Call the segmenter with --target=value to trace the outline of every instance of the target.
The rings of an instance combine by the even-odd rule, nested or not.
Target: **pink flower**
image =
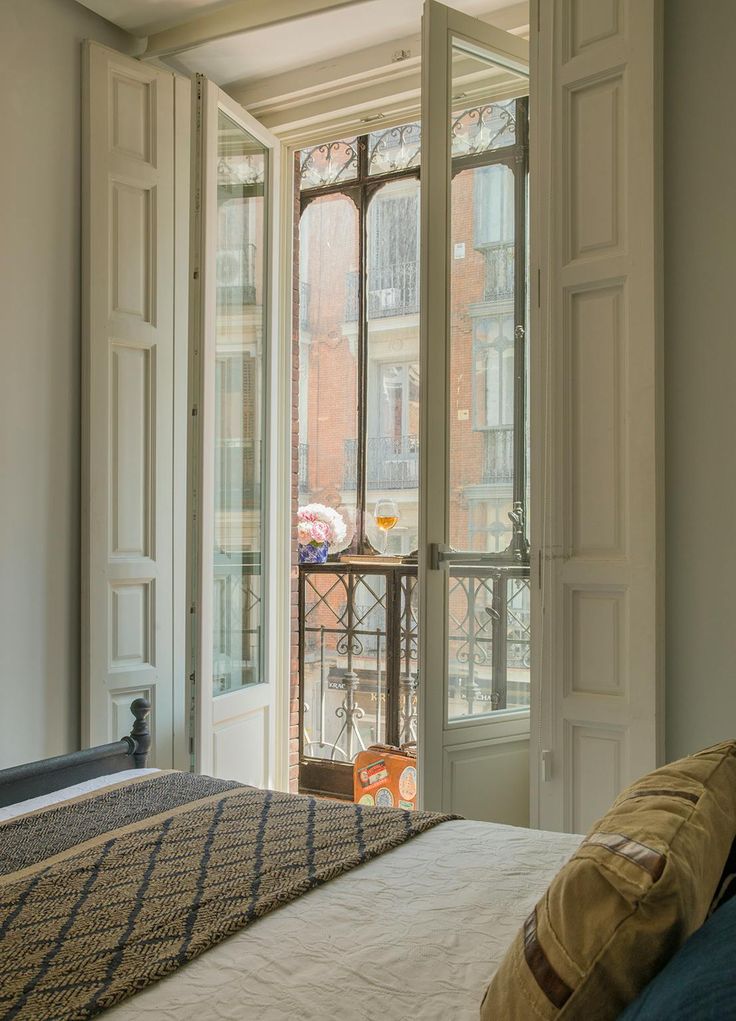
[[[333,508],[322,504],[315,503],[299,508],[297,514],[297,530],[298,540],[301,545],[313,544],[319,546],[326,542],[330,553],[340,552],[346,545],[346,526],[345,521],[341,514]]]
[[[313,537],[312,541],[317,544],[320,545],[328,541],[330,534],[330,529],[326,522],[316,520],[312,523],[311,528]]]
[[[302,545],[306,545],[312,542],[312,538],[311,525],[304,523],[300,523],[297,530],[298,538],[298,542]]]

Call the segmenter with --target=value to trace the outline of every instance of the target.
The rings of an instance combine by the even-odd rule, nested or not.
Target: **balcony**
[[[419,261],[415,261],[371,270],[368,275],[367,311],[368,319],[374,319],[415,314],[419,313]],[[359,297],[357,272],[349,272],[346,277],[345,322],[357,322]]]
[[[485,257],[486,261],[485,274],[484,301],[488,302],[507,301],[513,301],[515,288],[515,244],[496,245],[485,248]]]
[[[513,426],[491,428],[484,431],[483,472],[482,480],[484,484],[509,484],[513,482],[514,470],[514,433]]]
[[[414,489],[418,487],[419,455],[419,442],[417,436],[411,435],[395,439],[391,437],[373,437],[366,440],[366,484],[368,490],[390,489],[395,490]],[[345,461],[343,485],[346,490],[355,489],[357,484],[357,440],[348,438],[345,442]]]
[[[418,645],[418,595],[416,563],[376,564],[336,563],[300,566],[299,575],[300,790],[352,798],[352,761],[358,752],[373,743],[398,744],[416,739],[417,712],[421,689],[417,667]],[[448,709],[450,720],[484,715],[497,710],[529,706],[529,581],[527,568],[484,568],[451,570],[449,581],[449,676]]]

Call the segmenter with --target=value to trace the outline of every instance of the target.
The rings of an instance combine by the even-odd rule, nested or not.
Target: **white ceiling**
[[[389,41],[418,34],[423,0],[365,0],[356,4],[275,24],[204,44],[177,55],[175,63],[180,70],[202,73],[220,85],[237,81],[243,83],[313,64]],[[182,23],[227,5],[223,0],[78,0],[83,4],[133,34],[141,36]],[[453,0],[452,6],[474,15],[486,14],[509,6],[511,0]]]
[[[77,0],[84,6],[134,35],[143,36],[183,23],[196,16],[202,15],[227,5],[231,0]]]

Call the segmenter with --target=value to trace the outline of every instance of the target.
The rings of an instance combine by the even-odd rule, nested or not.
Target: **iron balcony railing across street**
[[[419,441],[416,435],[396,437],[369,437],[366,442],[366,485],[368,490],[391,490],[414,489],[418,488],[419,458]],[[510,483],[513,479],[514,461],[514,445],[513,426],[483,429],[482,474],[478,481],[482,484]],[[344,441],[344,459],[343,488],[349,491],[357,487],[357,440],[351,438]],[[302,453],[300,448],[300,480],[302,477]],[[306,482],[306,467],[303,475]]]

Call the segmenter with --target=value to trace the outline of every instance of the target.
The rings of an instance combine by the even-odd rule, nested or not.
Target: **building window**
[[[512,244],[515,236],[514,174],[510,167],[500,164],[493,164],[479,169],[474,178],[475,191],[474,210],[474,241],[477,248],[489,246],[502,246]]]
[[[484,316],[474,322],[474,428],[479,430],[504,428],[513,430],[514,420],[514,315]]]

